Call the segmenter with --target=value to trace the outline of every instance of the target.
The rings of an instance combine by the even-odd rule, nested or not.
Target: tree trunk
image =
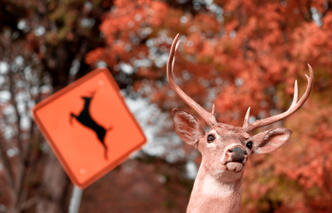
[[[66,191],[65,189],[67,185],[68,179],[67,179],[63,169],[53,153],[50,150],[48,157],[45,164],[43,177],[42,184],[42,191],[43,197],[40,202],[38,202],[36,209],[36,213],[63,213],[63,204],[60,203],[63,201],[64,194]]]

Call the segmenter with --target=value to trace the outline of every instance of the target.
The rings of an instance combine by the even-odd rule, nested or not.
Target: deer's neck
[[[215,178],[208,174],[206,170],[202,164],[196,178],[191,195],[189,203],[187,209],[187,213],[202,213],[200,212],[209,213],[217,213],[221,212],[226,213],[236,213],[240,212],[241,192],[241,179],[235,182],[229,183],[224,183],[215,179]]]

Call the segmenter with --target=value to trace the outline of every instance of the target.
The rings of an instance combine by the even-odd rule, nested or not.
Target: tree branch
[[[8,184],[10,185],[8,185],[12,200],[15,202],[17,197],[16,195],[15,184],[15,176],[12,169],[9,158],[8,158],[7,154],[7,150],[5,146],[5,140],[3,137],[2,133],[0,131],[0,158],[4,168],[4,172],[5,178]]]
[[[19,155],[18,155],[22,163],[23,161],[23,149],[21,137],[22,130],[20,124],[21,120],[21,116],[18,109],[18,104],[15,98],[16,97],[15,90],[15,82],[12,70],[9,70],[8,74],[9,82],[9,89],[11,102],[14,108],[15,114],[15,115],[17,119],[16,124],[17,122],[17,132],[16,137],[17,141],[17,145],[19,149]]]

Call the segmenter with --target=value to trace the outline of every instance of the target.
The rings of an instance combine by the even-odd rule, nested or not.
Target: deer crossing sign
[[[44,100],[35,106],[33,110],[34,119],[73,183],[82,188],[86,187],[125,160],[130,153],[138,149],[145,143],[146,139],[138,124],[126,106],[117,86],[111,75],[107,69],[97,69],[78,80]]]

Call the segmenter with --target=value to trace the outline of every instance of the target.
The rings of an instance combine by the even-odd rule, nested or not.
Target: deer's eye
[[[253,145],[253,142],[252,141],[248,141],[246,144],[246,147],[251,150]]]
[[[210,143],[211,143],[215,140],[215,136],[213,134],[209,134],[207,138],[207,142]]]

